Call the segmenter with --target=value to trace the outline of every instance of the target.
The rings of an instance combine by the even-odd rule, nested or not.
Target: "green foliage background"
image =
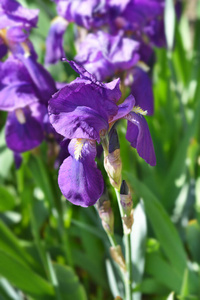
[[[153,168],[149,167],[126,142],[124,135],[126,125],[122,122],[118,125],[123,165],[123,176],[132,188],[135,211],[135,223],[132,235],[133,255],[134,300],[144,299],[157,300],[167,299],[198,300],[200,296],[200,147],[200,85],[200,4],[197,5],[195,21],[191,27],[185,11],[173,30],[172,14],[170,14],[170,0],[166,21],[169,27],[169,38],[174,32],[175,44],[172,53],[165,49],[155,49],[156,59],[152,74],[155,102],[155,115],[147,118],[154,143],[158,165]],[[4,129],[6,113],[0,111],[0,289],[0,300],[45,299],[88,300],[113,299],[124,292],[116,267],[111,260],[109,252],[109,242],[103,230],[95,208],[91,207],[86,209],[74,206],[64,200],[57,185],[57,172],[53,166],[53,158],[49,154],[53,146],[51,141],[42,144],[38,149],[24,154],[22,167],[16,171],[14,166],[12,152],[5,146]],[[56,14],[54,4],[48,0],[28,1],[19,1],[30,8],[40,8],[40,17],[38,27],[32,31],[31,38],[39,57],[39,61],[43,64],[45,51],[45,39],[52,19]],[[56,81],[70,82],[77,75],[64,63],[59,63],[55,66],[50,66],[49,70]],[[119,243],[123,246],[121,223],[113,190],[109,188],[109,194],[115,214],[115,230]],[[70,25],[65,36],[65,50],[68,58],[74,58],[75,48],[73,36],[74,25]],[[99,159],[98,164],[101,169],[103,164]],[[109,182],[104,172],[106,182]]]

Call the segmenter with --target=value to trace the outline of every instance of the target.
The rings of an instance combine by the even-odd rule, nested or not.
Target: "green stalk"
[[[124,282],[125,284],[125,299],[128,300],[132,300],[132,269],[131,250],[131,243],[130,234],[124,234],[125,244],[125,258],[126,266],[127,270]],[[120,199],[120,195],[118,190],[116,188],[115,191],[118,203],[121,219],[124,217],[124,213],[121,204]]]
[[[126,300],[132,300],[132,268],[131,251],[131,239],[130,234],[126,234],[124,235],[125,241],[125,249],[126,253],[125,254],[125,258],[127,270],[127,277],[125,283],[125,290]]]
[[[48,254],[46,252],[44,246],[41,241],[38,232],[34,215],[30,207],[31,222],[32,224],[32,231],[36,246],[42,262],[48,279],[54,288],[55,294],[57,300],[61,300],[60,292],[59,292],[57,280],[55,273],[51,264],[50,258]]]

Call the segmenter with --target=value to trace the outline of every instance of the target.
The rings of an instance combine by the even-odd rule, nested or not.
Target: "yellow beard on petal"
[[[1,29],[0,32],[0,36],[5,44],[8,45],[8,42],[6,37],[7,33],[7,29],[5,28],[3,29]]]
[[[80,160],[78,159],[82,157],[81,151],[82,153],[83,144],[84,146],[85,141],[86,140],[82,139],[78,138],[80,139],[76,139],[75,146],[74,156],[76,160]]]
[[[141,110],[143,109],[138,106],[134,106],[136,107],[133,107],[132,111],[138,114],[145,115],[147,115],[148,111],[147,113],[147,110],[143,111],[145,110]]]

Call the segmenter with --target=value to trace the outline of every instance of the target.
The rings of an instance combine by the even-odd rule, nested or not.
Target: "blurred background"
[[[155,48],[154,64],[151,69],[155,108],[154,115],[146,117],[154,144],[157,161],[157,166],[149,167],[126,142],[124,133],[126,128],[125,122],[121,121],[117,126],[120,142],[121,155],[123,166],[123,177],[131,187],[135,210],[134,215],[135,221],[132,234],[133,284],[134,300],[144,299],[145,300],[200,299],[200,89],[200,1],[182,1],[182,10],[179,20],[176,19],[174,30],[171,15],[166,13],[165,23],[169,25],[169,37],[174,39],[173,51],[162,48]],[[36,149],[23,153],[23,161],[21,167],[16,171],[12,153],[5,144],[4,129],[7,112],[0,111],[0,300],[45,299],[90,300],[112,299],[123,294],[123,286],[115,266],[111,260],[109,252],[109,241],[103,229],[95,207],[83,208],[73,205],[62,196],[57,183],[57,175],[52,154],[53,145],[51,140],[44,142]],[[30,38],[38,55],[38,61],[43,64],[45,53],[45,40],[49,30],[51,20],[57,15],[55,4],[49,0],[21,1],[26,8],[40,8],[38,27],[32,30]],[[55,65],[48,66],[48,70],[57,82],[71,82],[78,75],[65,63],[59,62]],[[70,23],[65,34],[64,48],[67,59],[73,59],[76,53],[74,37],[75,25]],[[115,232],[119,243],[123,246],[121,222],[113,189],[108,187],[108,193],[115,213]],[[109,181],[103,169],[102,156],[97,161],[108,185]]]

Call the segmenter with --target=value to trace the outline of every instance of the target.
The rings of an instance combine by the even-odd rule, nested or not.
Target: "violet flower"
[[[106,21],[103,17],[106,12],[105,1],[93,0],[53,0],[56,2],[58,15],[62,16],[64,18],[69,22],[75,22],[77,25],[82,26],[88,29],[101,26]]]
[[[0,63],[0,109],[9,112],[6,124],[6,141],[9,148],[15,152],[23,152],[31,149],[39,145],[42,141],[44,137],[45,126],[44,121],[47,114],[47,97],[51,98],[51,93],[53,94],[57,90],[53,88],[52,83],[53,79],[49,82],[49,75],[46,70],[33,60],[32,64],[27,62],[26,66],[17,58],[11,56],[4,62]],[[40,80],[41,87],[38,85]],[[39,75],[37,77],[37,70]]]
[[[126,70],[132,67],[138,62],[139,58],[138,49],[139,51],[139,42],[135,41],[128,38],[124,38],[121,34],[114,36],[108,34],[100,31],[95,34],[89,34],[85,40],[80,46],[78,55],[75,58],[75,60],[83,65],[88,71],[96,76],[98,80],[104,80],[108,77],[112,77],[116,72]]]
[[[33,104],[26,108],[20,109],[16,109],[15,111],[9,112],[8,117],[6,123],[5,133],[7,146],[13,151],[21,153],[27,151],[36,147],[43,141],[44,135],[42,125],[40,121],[34,114],[35,109],[36,109],[35,105],[37,105],[38,112],[41,112],[41,106],[38,104]]]
[[[84,68],[73,62],[69,62],[73,69],[80,74],[80,78],[78,78],[63,88],[55,94],[49,102],[49,109],[50,121],[57,132],[66,138],[71,140],[69,147],[70,156],[64,160],[59,172],[58,183],[63,194],[68,200],[77,205],[86,206],[93,205],[101,195],[103,191],[103,181],[101,173],[97,168],[94,160],[96,155],[96,142],[101,142],[101,137],[105,135],[111,125],[117,120],[124,118],[128,119],[133,126],[128,125],[127,138],[131,145],[136,148],[140,156],[146,160],[150,165],[155,165],[155,155],[150,135],[147,124],[142,114],[145,114],[140,107],[134,107],[135,103],[134,97],[131,94],[121,105],[117,106],[117,103],[121,96],[119,89],[119,81],[118,79],[106,84],[99,82],[94,76],[87,72]]]
[[[64,49],[63,48],[63,37],[68,25],[68,22],[63,18],[59,16],[52,20],[46,42],[46,49],[45,62],[46,64],[55,63],[59,60],[65,57]]]
[[[21,6],[17,1],[13,0],[2,0],[0,4],[0,58],[4,56],[8,49],[13,53],[20,51],[24,48],[22,46],[23,42],[25,47],[27,42],[28,46],[35,57],[36,55],[30,42],[30,41],[26,42],[29,35],[31,28],[36,26],[38,20],[38,16],[39,10],[35,9],[28,9]]]
[[[96,144],[94,140],[82,139],[72,139],[68,147],[70,155],[62,164],[59,171],[58,182],[60,188],[62,193],[68,200],[74,204],[79,205],[83,207],[87,207],[95,204],[102,194],[104,189],[104,185],[103,178],[101,174],[100,170],[98,170],[95,162],[96,152]]]
[[[131,88],[131,94],[134,96],[135,100],[135,106],[139,106],[143,111],[147,111],[148,116],[149,115],[153,115],[154,111],[154,99],[152,87],[152,83],[150,78],[148,75],[147,71],[144,70],[142,65],[140,66],[138,65],[128,72],[127,77],[125,81],[125,84]]]

